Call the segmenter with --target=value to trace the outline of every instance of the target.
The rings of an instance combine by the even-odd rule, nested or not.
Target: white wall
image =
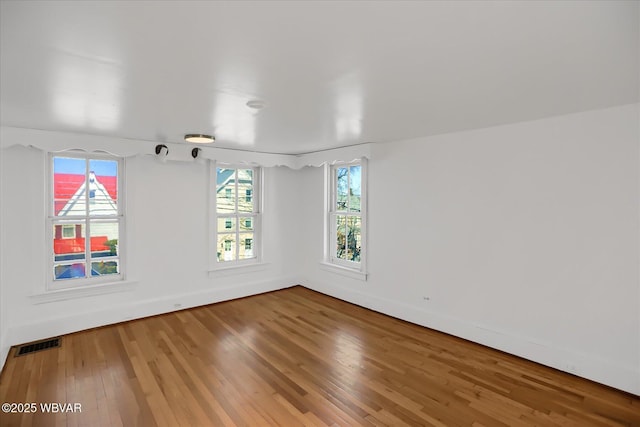
[[[4,284],[5,283],[4,279],[3,256],[4,252],[3,223],[3,212],[4,210],[2,193],[1,193],[3,185],[3,151],[0,147],[0,366],[4,366],[8,353],[9,345],[5,344],[6,336],[5,328],[6,324],[4,320],[5,314],[3,294]]]
[[[138,284],[125,292],[41,304],[29,297],[44,281],[44,152],[20,146],[1,149],[0,224],[2,239],[0,286],[0,357],[6,354],[8,346],[77,330],[168,311],[266,291],[298,283],[372,309],[459,336],[640,395],[640,195],[639,104],[506,126],[372,146],[369,185],[369,279],[365,283],[321,270],[323,221],[323,169],[266,168],[265,175],[265,268],[236,276],[207,273],[207,166],[176,162],[158,163],[150,155],[128,158],[126,168],[127,177],[129,277]]]
[[[3,208],[2,242],[5,249],[2,253],[2,321],[8,327],[2,335],[2,354],[6,354],[9,346],[74,331],[222,300],[250,295],[293,285],[299,272],[289,269],[291,213],[281,211],[295,189],[294,171],[284,168],[266,168],[264,180],[266,185],[264,212],[265,265],[248,273],[208,273],[208,202],[207,195],[208,165],[179,162],[158,163],[152,156],[142,155],[126,159],[127,243],[127,279],[135,283],[125,291],[76,299],[41,303],[29,296],[42,291],[46,272],[44,227],[45,153],[38,149],[16,146],[3,149],[1,200]]]
[[[307,241],[304,285],[348,301],[509,352],[640,395],[639,174],[639,105],[633,105],[504,126],[376,146],[370,164],[369,223],[369,278],[366,282],[350,279],[318,268],[322,253],[322,207],[323,171],[316,169],[305,169],[301,178],[305,197],[300,205],[309,225],[303,229]]]

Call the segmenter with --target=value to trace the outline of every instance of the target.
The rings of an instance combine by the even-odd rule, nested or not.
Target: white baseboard
[[[277,290],[295,286],[296,281],[290,278],[280,278],[282,279],[256,282],[224,288],[214,288],[203,291],[176,295],[136,302],[96,311],[91,311],[53,318],[38,322],[13,326],[8,329],[6,337],[6,353],[10,346],[80,331],[88,329],[175,311],[196,307]],[[3,345],[0,356],[4,355],[5,349]],[[180,306],[175,305],[176,301],[180,301]]]
[[[322,285],[303,279],[300,284],[305,287],[360,306],[403,320],[436,330],[493,348],[578,376],[640,396],[640,366],[624,366],[570,350],[554,347],[549,343],[496,330],[482,324],[472,324],[459,319],[428,311],[414,306],[377,297],[350,289],[323,283]]]
[[[319,285],[308,280],[299,281],[294,278],[282,278],[278,280],[260,281],[232,287],[218,288],[186,294],[181,294],[127,304],[98,311],[78,313],[29,324],[17,325],[7,329],[0,339],[0,366],[4,366],[10,346],[116,323],[263,293],[286,288],[300,284],[308,288],[366,308],[484,345],[637,395],[640,395],[640,371],[637,367],[623,366],[567,350],[554,347],[549,344],[495,330],[481,324],[473,324],[437,313],[433,313],[407,304],[391,301],[354,290],[326,284]],[[181,303],[180,307],[173,306],[178,299]]]

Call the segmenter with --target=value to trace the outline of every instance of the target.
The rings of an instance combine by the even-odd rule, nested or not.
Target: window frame
[[[97,287],[126,281],[126,255],[125,186],[125,166],[123,157],[100,153],[54,152],[49,152],[47,159],[47,172],[46,213],[45,217],[46,229],[45,237],[47,249],[45,252],[47,257],[46,266],[45,292],[56,292],[65,290]],[[117,215],[91,215],[87,212],[83,215],[59,216],[55,215],[54,162],[55,157],[62,158],[80,159],[86,161],[85,179],[89,180],[90,160],[105,160],[117,162]],[[117,259],[119,273],[113,274],[65,279],[55,279],[54,268],[56,264],[54,249],[55,225],[59,224],[63,227],[69,220],[84,224],[85,245],[84,256],[85,272],[93,259],[91,255],[91,222],[116,222],[118,226],[118,245]],[[113,259],[107,256],[107,260]],[[94,259],[105,259],[103,257]]]
[[[262,247],[263,183],[264,172],[262,167],[255,165],[248,165],[211,161],[209,173],[210,217],[209,248],[210,246],[209,271],[225,270],[256,265],[262,263]],[[253,171],[252,184],[252,198],[253,212],[241,212],[237,210],[240,199],[245,200],[245,194],[240,194],[236,183],[235,201],[236,209],[234,213],[217,213],[217,172],[217,168],[234,169],[249,169]],[[218,232],[224,232],[225,228],[218,230],[218,221],[224,218],[225,222],[229,217],[235,225],[235,230],[231,232],[235,234],[235,259],[230,261],[218,261]],[[252,226],[252,247],[253,257],[246,259],[237,259],[241,249],[240,239],[241,227],[246,224],[240,218],[250,218]],[[225,199],[228,193],[225,188]]]
[[[324,264],[349,272],[358,273],[355,277],[366,280],[367,268],[367,210],[368,170],[367,158],[362,158],[351,161],[342,161],[331,164],[326,164],[326,189],[325,231]],[[337,169],[352,166],[360,166],[361,174],[361,187],[360,212],[340,211],[336,209],[338,197]],[[359,217],[361,221],[360,229],[361,235],[360,258],[359,262],[338,258],[336,254],[337,227],[336,220],[337,216],[355,217]]]

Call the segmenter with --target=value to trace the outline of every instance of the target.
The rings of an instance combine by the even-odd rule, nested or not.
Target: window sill
[[[49,291],[42,293],[30,295],[29,297],[34,304],[42,304],[94,296],[128,291],[132,290],[139,283],[136,281],[127,280],[129,281],[122,281],[106,283],[90,286]]]
[[[367,273],[357,270],[333,264],[324,261],[320,263],[320,268],[323,270],[361,281],[367,281]]]
[[[220,277],[225,276],[251,273],[266,270],[269,265],[268,263],[259,262],[255,263],[241,264],[236,264],[228,266],[218,267],[214,268],[210,268],[209,273]]]

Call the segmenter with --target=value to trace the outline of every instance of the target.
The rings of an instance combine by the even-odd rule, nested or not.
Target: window
[[[261,217],[260,208],[256,195],[260,194],[260,168],[213,165],[212,174],[215,178],[215,197],[213,197],[213,211],[215,215],[213,222],[213,241],[212,245],[215,249],[214,269],[258,262],[257,242],[259,242],[260,234],[259,226]]]
[[[366,182],[365,159],[361,161],[333,165],[329,169],[329,204],[327,229],[329,233],[327,252],[327,262],[359,271],[365,273],[364,262],[365,253],[366,193]]]
[[[49,238],[49,289],[59,289],[123,279],[122,260],[121,254],[124,219],[122,200],[122,159],[106,156],[86,156],[70,154],[68,155],[50,155],[50,188],[48,221],[50,233]]]
[[[75,236],[75,227],[72,225],[62,225],[62,237],[65,238],[74,238]]]

